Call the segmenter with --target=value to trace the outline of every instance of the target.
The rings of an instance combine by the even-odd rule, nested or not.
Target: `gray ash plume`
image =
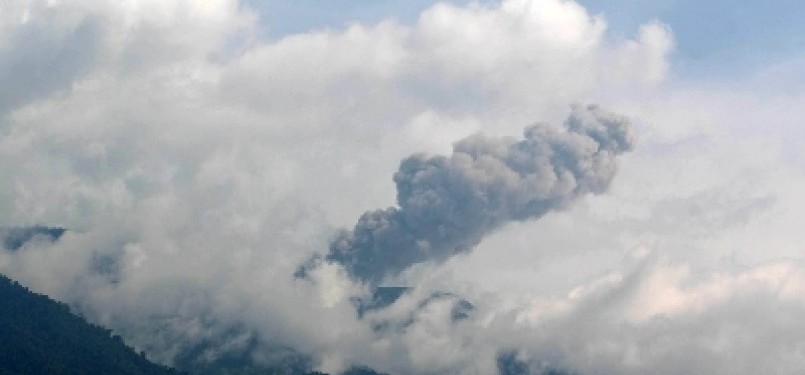
[[[584,194],[600,194],[608,188],[616,172],[616,156],[633,149],[635,140],[628,118],[591,106],[574,106],[561,131],[544,123],[526,127],[521,140],[494,138],[476,135],[457,141],[451,156],[413,155],[403,160],[393,179],[397,188],[397,206],[365,212],[353,229],[340,232],[331,244],[325,260],[342,264],[354,279],[377,285],[387,276],[396,274],[415,264],[427,261],[442,262],[455,255],[469,251],[479,243],[485,235],[509,222],[538,219],[550,211],[564,208]]]

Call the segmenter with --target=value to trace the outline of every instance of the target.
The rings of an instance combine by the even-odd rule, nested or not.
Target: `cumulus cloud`
[[[0,31],[3,35],[1,45],[3,50],[0,54],[0,115],[4,115],[8,110],[46,96],[54,92],[68,90],[72,83],[91,70],[98,57],[102,37],[98,18],[91,14],[73,15],[51,10],[42,2],[36,2],[27,6],[11,2],[0,6]]]
[[[11,1],[0,7],[0,227],[68,227],[58,241],[31,241],[17,251],[0,251],[0,271],[41,292],[68,303],[93,322],[107,325],[159,362],[198,366],[233,357],[251,366],[289,365],[337,372],[358,363],[396,374],[494,373],[506,369],[538,373],[549,368],[581,373],[707,373],[792,372],[801,367],[794,316],[801,315],[800,229],[803,187],[797,109],[802,97],[759,99],[716,91],[662,91],[673,41],[669,28],[651,21],[632,38],[614,40],[607,35],[606,20],[567,0],[509,0],[493,4],[433,5],[411,24],[385,21],[261,40],[259,18],[237,1]],[[360,273],[353,260],[366,258],[364,247],[354,246],[341,263],[323,263],[301,281],[292,276],[299,264],[328,248],[339,228],[350,225],[365,211],[390,203],[400,194],[390,222],[418,225],[414,239],[428,241],[438,265],[420,254],[370,271],[372,281],[402,270],[412,288],[390,305],[357,315],[354,301],[372,293],[350,277]],[[562,131],[549,127],[530,128],[521,141],[500,139],[539,119],[560,123],[572,102],[596,102],[632,117],[642,145],[621,158],[618,178],[611,182],[613,154],[631,148],[621,120],[599,109],[577,108]],[[459,222],[440,206],[421,204],[434,191],[449,190],[463,190],[470,205],[455,205],[460,213],[480,221]],[[635,249],[668,257],[669,261],[641,261],[624,253]],[[608,192],[529,221],[586,193],[598,193],[608,186]],[[394,184],[387,177],[412,153],[449,154],[453,156],[408,157]],[[453,223],[441,233],[419,221],[433,219]],[[519,174],[530,165],[552,173]],[[752,351],[754,338],[765,342],[766,351]],[[442,181],[428,170],[444,172],[454,179]],[[533,182],[534,189],[515,188]]]
[[[639,374],[648,372],[665,374],[680,373],[728,373],[749,374],[761,371],[792,373],[801,344],[779,331],[788,328],[799,331],[800,326],[789,326],[788,318],[804,307],[798,291],[802,286],[801,267],[783,263],[759,266],[753,269],[732,274],[719,274],[698,282],[691,280],[687,266],[675,266],[662,261],[648,261],[624,274],[613,274],[587,288],[576,289],[563,300],[542,301],[519,313],[517,318],[523,325],[541,327],[542,338],[537,339],[522,334],[520,340],[534,340],[520,347],[533,347],[537,352],[522,351],[521,356],[535,358],[531,366],[538,366],[540,360],[552,359],[553,363],[583,373],[599,372],[604,373]],[[757,350],[757,341],[771,340],[769,350]],[[541,351],[555,354],[535,354]]]

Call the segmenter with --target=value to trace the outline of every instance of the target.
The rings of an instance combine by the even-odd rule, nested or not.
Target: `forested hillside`
[[[98,326],[89,324],[79,317],[72,314],[67,305],[53,301],[45,296],[36,294],[0,274],[0,349],[0,375],[50,375],[65,374],[87,375],[98,374],[143,375],[178,375],[178,371],[154,364],[125,344],[119,336],[113,335],[111,331]]]

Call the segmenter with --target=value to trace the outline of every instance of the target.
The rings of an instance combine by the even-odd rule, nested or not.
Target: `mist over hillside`
[[[18,375],[49,374],[117,374],[140,375],[180,375],[178,371],[154,364],[148,361],[144,353],[137,354],[131,347],[125,345],[120,335],[115,335],[108,329],[89,324],[71,313],[67,305],[53,301],[45,296],[34,294],[15,282],[2,275],[0,275],[0,366],[0,374]]]

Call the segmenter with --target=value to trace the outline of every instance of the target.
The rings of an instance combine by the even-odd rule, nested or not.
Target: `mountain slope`
[[[51,374],[78,375],[109,374],[132,375],[178,375],[177,371],[151,363],[142,355],[137,354],[129,347],[125,345],[120,337],[112,335],[110,330],[86,323],[83,319],[70,313],[68,306],[54,301],[44,296],[33,293],[4,276],[0,275],[0,347],[0,375],[28,375]]]

